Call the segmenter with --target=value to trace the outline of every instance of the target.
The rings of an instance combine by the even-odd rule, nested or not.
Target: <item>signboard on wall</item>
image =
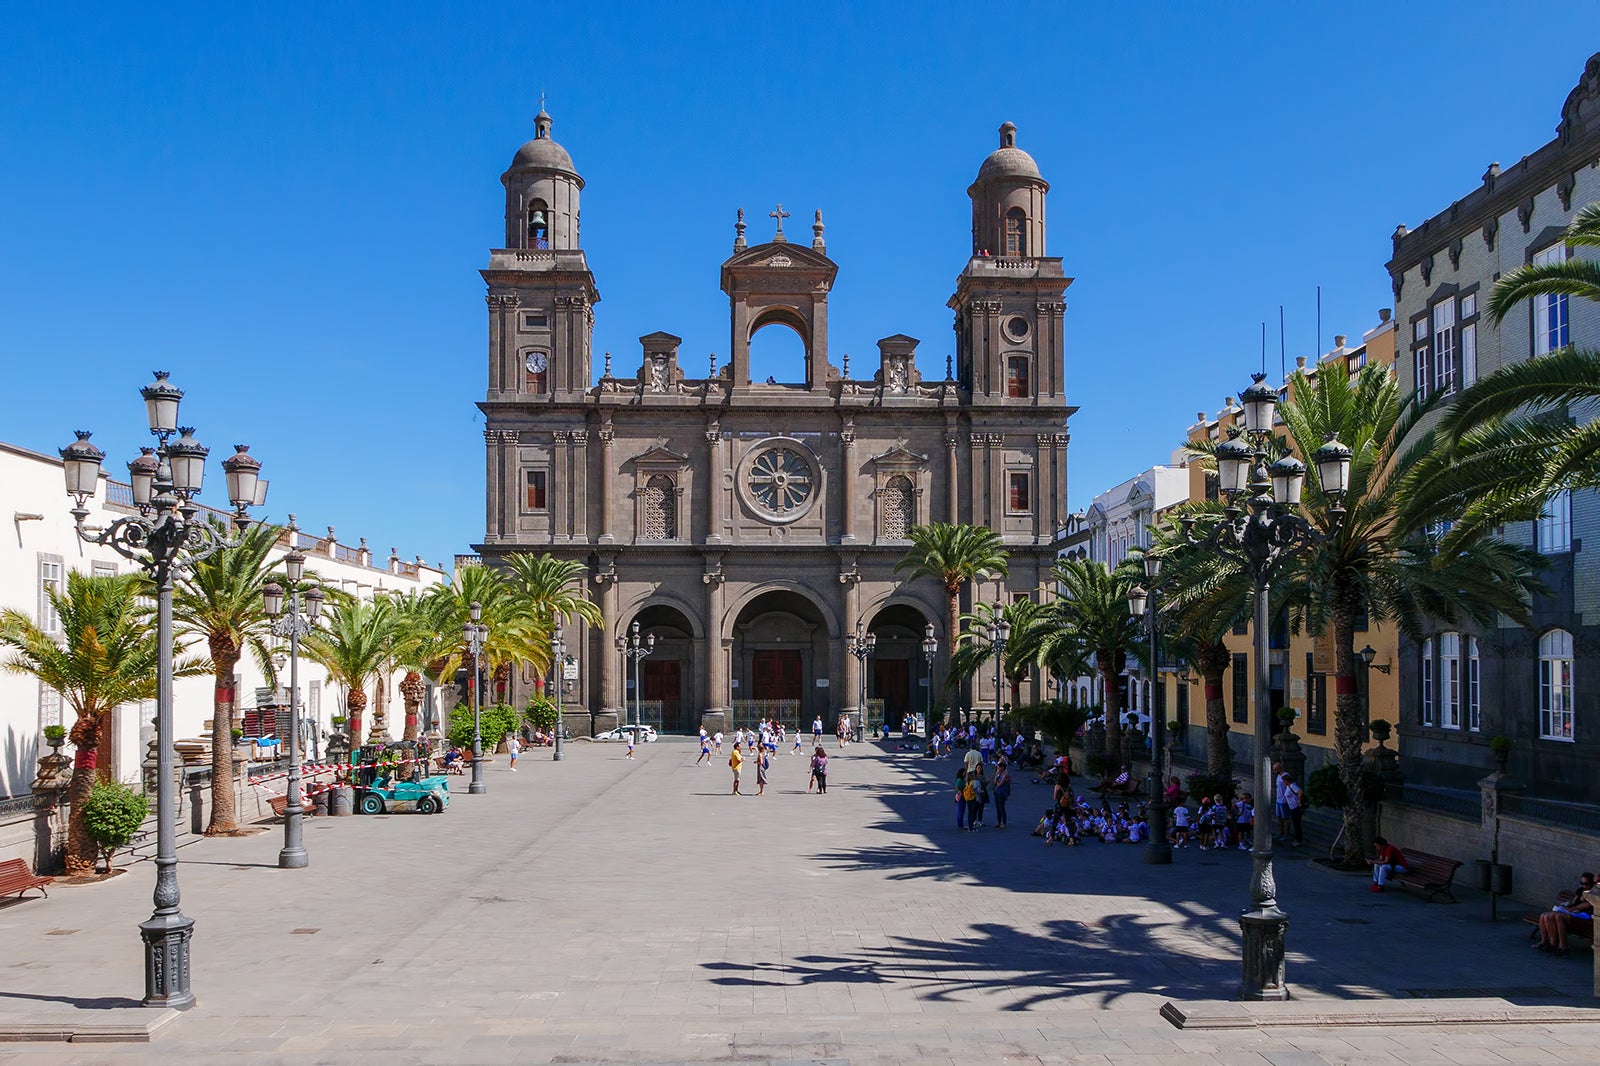
[[[829,678],[817,678],[815,682],[815,686],[820,689],[825,689],[829,687]]]

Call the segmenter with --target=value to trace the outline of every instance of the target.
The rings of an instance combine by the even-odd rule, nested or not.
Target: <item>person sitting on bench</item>
[[[1592,936],[1594,916],[1594,908],[1591,898],[1596,882],[1595,873],[1587,872],[1581,875],[1579,889],[1571,904],[1558,904],[1538,917],[1539,936],[1535,946],[1540,950],[1553,952],[1559,956],[1566,955],[1566,938],[1579,923]]]
[[[450,774],[462,774],[462,754],[459,748],[452,747],[445,754],[443,760],[444,770]]]
[[[1097,792],[1118,792],[1126,790],[1132,782],[1131,767],[1127,764],[1123,764],[1120,773],[1114,778],[1108,777],[1103,779],[1093,790]]]
[[[1391,875],[1407,873],[1404,854],[1396,847],[1392,845],[1382,836],[1375,836],[1374,841],[1377,853],[1373,863],[1373,881],[1369,891],[1382,892]]]

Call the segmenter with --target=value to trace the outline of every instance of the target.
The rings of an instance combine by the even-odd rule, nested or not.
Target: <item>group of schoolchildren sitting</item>
[[[1058,841],[1073,847],[1086,837],[1109,843],[1147,843],[1150,832],[1147,807],[1142,801],[1132,811],[1126,801],[1114,807],[1109,798],[1102,798],[1096,808],[1086,796],[1077,796],[1058,780],[1055,805],[1044,811],[1033,833],[1050,845]],[[1192,813],[1184,797],[1168,795],[1171,810],[1169,841],[1174,847],[1185,847],[1197,842],[1201,850],[1220,849],[1235,846],[1240,850],[1250,849],[1254,818],[1252,799],[1248,793],[1229,803],[1222,795],[1202,798],[1197,810]]]

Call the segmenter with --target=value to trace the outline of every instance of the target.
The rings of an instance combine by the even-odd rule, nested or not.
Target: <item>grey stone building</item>
[[[1509,524],[1503,535],[1547,555],[1550,593],[1536,598],[1532,629],[1506,624],[1487,632],[1436,626],[1421,643],[1403,640],[1400,657],[1400,737],[1407,775],[1413,781],[1466,786],[1495,766],[1486,742],[1499,733],[1516,742],[1509,769],[1550,796],[1600,799],[1600,591],[1600,501],[1586,491],[1553,499],[1539,522]],[[1507,169],[1491,162],[1477,187],[1415,229],[1397,228],[1390,271],[1396,303],[1398,376],[1403,389],[1450,396],[1499,367],[1569,345],[1600,348],[1600,305],[1565,297],[1541,298],[1515,311],[1496,329],[1485,312],[1494,284],[1504,272],[1528,263],[1580,254],[1562,243],[1561,234],[1579,208],[1600,199],[1600,55],[1595,55],[1562,106],[1556,138]]]
[[[579,659],[574,699],[601,729],[616,721],[631,691],[631,671],[613,642],[636,622],[657,644],[638,672],[645,719],[673,732],[776,714],[793,724],[858,710],[863,670],[845,642],[858,628],[877,634],[876,654],[865,663],[866,691],[891,717],[945,700],[942,675],[928,678],[920,648],[926,624],[948,648],[943,591],[932,581],[903,582],[892,572],[908,548],[907,528],[931,521],[979,522],[1001,533],[1011,553],[1010,578],[978,590],[984,598],[1044,595],[1066,506],[1067,423],[1062,332],[1066,278],[1060,259],[1045,255],[1045,180],[1007,122],[971,187],[971,249],[948,301],[957,335],[954,359],[922,356],[917,339],[899,334],[878,340],[877,365],[863,375],[831,357],[827,312],[840,268],[827,254],[821,211],[811,219],[809,239],[790,240],[781,207],[761,221],[775,223],[771,240],[751,244],[742,210],[718,281],[729,302],[729,358],[680,356],[680,338],[662,330],[642,337],[636,362],[614,368],[608,353],[596,379],[590,339],[600,293],[579,238],[581,178],[541,111],[534,139],[521,146],[505,174],[505,238],[483,272],[488,300],[487,513],[481,555],[490,565],[517,551],[548,552],[585,563],[607,627],[568,636]],[[793,330],[805,346],[804,381],[751,381],[750,338],[771,328]],[[992,700],[992,681],[985,681],[972,699]],[[869,281],[852,298],[873,299]]]

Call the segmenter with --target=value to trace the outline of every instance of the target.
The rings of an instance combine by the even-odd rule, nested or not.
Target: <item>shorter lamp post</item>
[[[463,626],[462,639],[473,661],[472,685],[473,689],[473,711],[474,719],[472,775],[468,790],[468,794],[485,794],[486,786],[482,776],[481,699],[482,667],[481,657],[488,637],[488,626],[481,622],[481,604],[474,600],[469,607],[470,621]]]
[[[859,724],[858,739],[865,741],[866,729],[868,686],[867,682],[866,663],[869,656],[875,654],[877,634],[866,631],[864,621],[858,620],[855,632],[846,636],[846,652],[858,660],[860,680],[858,699],[858,720]]]
[[[1004,604],[996,600],[988,627],[988,635],[995,662],[996,690],[994,704],[994,720],[993,725],[998,726],[1002,706],[1003,672],[1004,654],[1010,638],[1012,628],[1010,622],[1004,618]]]
[[[557,719],[554,742],[553,761],[564,761],[563,739],[562,735],[564,731],[562,692],[562,677],[564,670],[566,647],[564,639],[564,631],[559,615],[555,619],[552,634],[552,683],[557,709]]]
[[[925,625],[924,637],[921,643],[921,647],[926,669],[925,680],[926,684],[924,736],[928,736],[933,726],[931,718],[932,710],[932,690],[933,666],[939,647],[932,622]]]
[[[652,653],[657,639],[653,633],[642,638],[639,621],[633,621],[627,640],[618,639],[618,648],[623,652],[626,662],[632,664],[634,691],[634,716],[633,739],[636,746],[639,742],[640,728],[642,724],[642,681],[640,675],[641,662]]]
[[[284,844],[279,856],[279,868],[305,868],[308,864],[308,856],[303,843],[303,827],[299,706],[298,693],[298,664],[300,639],[314,631],[325,596],[320,589],[314,587],[305,594],[305,609],[302,614],[300,588],[306,557],[296,549],[284,557],[285,574],[288,585],[288,612],[284,612],[286,590],[275,581],[266,585],[263,591],[265,612],[272,621],[272,634],[289,639],[290,698],[289,765],[286,791]]]
[[[1143,566],[1151,587],[1148,593],[1143,587],[1135,585],[1128,593],[1130,612],[1135,618],[1148,618],[1150,634],[1150,666],[1152,765],[1149,790],[1148,819],[1149,836],[1142,855],[1146,864],[1171,864],[1172,852],[1167,833],[1167,812],[1162,771],[1162,754],[1165,743],[1165,709],[1155,707],[1154,694],[1156,679],[1159,675],[1159,609],[1157,580],[1161,567],[1161,558],[1153,552],[1147,550],[1143,555]]]

